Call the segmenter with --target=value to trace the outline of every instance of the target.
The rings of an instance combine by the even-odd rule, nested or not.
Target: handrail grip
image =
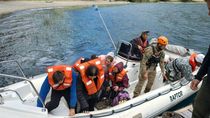
[[[22,99],[20,95],[17,91],[10,89],[8,89],[4,90],[4,89],[0,91],[0,93],[3,92],[11,91],[17,94],[18,98],[23,102],[26,101]]]

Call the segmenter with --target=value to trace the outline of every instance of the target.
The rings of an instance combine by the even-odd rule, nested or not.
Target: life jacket
[[[152,46],[153,54],[148,60],[146,63],[147,67],[147,69],[150,68],[150,67],[153,63],[155,66],[155,67],[154,70],[159,62],[160,64],[161,51],[159,55],[155,55],[155,48],[156,47]]]
[[[124,69],[120,72],[116,74],[116,75],[115,77],[112,73],[112,69],[113,71],[114,66],[110,69],[109,70],[109,79],[111,79],[111,81],[115,82],[119,82],[123,81],[123,77],[127,74],[127,71]]]
[[[140,45],[143,49],[147,47],[148,43],[148,41],[147,40],[143,42],[141,38],[140,41]]]
[[[52,66],[47,68],[48,76],[48,80],[51,87],[55,90],[63,90],[71,86],[72,82],[72,68],[71,66],[63,65],[59,65],[57,66]],[[54,72],[57,72],[55,71],[60,71],[64,73],[65,79],[64,77],[64,82],[61,84],[55,84],[53,80],[53,76]]]
[[[195,53],[193,53],[190,57],[189,62],[190,66],[191,64],[192,72],[195,71],[196,65],[196,63],[195,58],[197,54]]]
[[[106,55],[101,55],[97,58],[99,58],[103,67],[104,69],[106,65]]]
[[[85,59],[82,57],[80,58],[74,63],[73,67],[76,69],[76,67],[80,65],[81,64],[81,60]]]
[[[100,90],[102,85],[104,81],[104,74],[103,67],[102,67],[100,59],[96,58],[96,59],[91,60],[87,62],[82,63],[75,68],[80,72],[80,73],[82,80],[85,86],[88,93],[88,95],[90,95],[94,94]],[[87,77],[85,71],[86,73],[86,69],[91,65],[93,65],[97,67],[99,72],[97,76],[98,80],[97,78],[97,83],[96,86],[94,80],[91,79]]]

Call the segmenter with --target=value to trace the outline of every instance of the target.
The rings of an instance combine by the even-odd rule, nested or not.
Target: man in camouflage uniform
[[[193,75],[192,73],[195,69],[197,65],[199,68],[204,58],[204,55],[202,54],[193,54],[189,57],[182,58],[178,58],[172,61],[165,65],[167,66],[165,66],[166,72],[166,76],[168,79],[168,80],[173,82],[174,81],[181,79],[183,77],[185,77],[186,80],[191,81],[193,79]]]
[[[157,45],[155,46],[150,46],[146,48],[145,47],[145,52],[143,54],[143,58],[140,64],[139,80],[135,88],[134,93],[134,97],[136,97],[140,94],[145,81],[148,79],[147,86],[146,84],[146,89],[143,91],[146,93],[150,91],[154,81],[156,74],[156,69],[158,62],[160,65],[161,71],[163,75],[163,77],[165,77],[164,70],[164,59],[165,55],[164,51],[165,47],[168,43],[168,39],[166,37],[162,36],[159,36],[157,40]]]

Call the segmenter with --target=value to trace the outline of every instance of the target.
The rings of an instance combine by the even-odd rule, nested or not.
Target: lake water
[[[115,50],[105,30],[98,14],[92,7],[85,8],[72,10],[59,8],[60,9],[45,9],[21,11],[2,16],[0,18],[0,61],[9,60],[17,60],[21,65],[27,77],[37,75],[45,72],[45,67],[56,64],[72,64],[77,59],[82,56],[84,57],[88,57],[93,54],[104,54],[110,51]],[[133,4],[118,6],[103,7],[99,8],[115,43],[121,40],[129,41],[138,36],[141,31],[148,30],[150,31],[149,39],[163,34],[169,38],[169,43],[185,46],[185,47],[194,49],[203,53],[206,53],[210,40],[210,19],[208,16],[206,4],[198,3],[144,3],[142,4]],[[0,65],[2,72],[15,75],[20,73],[16,73],[17,67],[14,63]],[[0,86],[4,86],[18,80],[5,79],[1,79]]]

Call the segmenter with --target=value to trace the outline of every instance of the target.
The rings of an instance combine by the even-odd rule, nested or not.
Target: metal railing
[[[33,84],[25,75],[22,68],[21,67],[19,63],[15,60],[9,60],[7,61],[1,61],[0,64],[4,63],[15,62],[18,66],[18,67],[21,72],[23,76],[24,77],[17,76],[6,74],[4,74],[0,73],[0,76],[12,78],[17,79],[19,79],[29,82],[29,83],[32,87],[32,88],[37,96],[38,96],[38,98],[42,104],[44,109],[45,107],[45,105],[38,92]],[[3,90],[1,91],[0,92],[11,91],[15,92],[21,100],[21,101],[25,102],[24,101],[20,96],[20,95],[17,91],[13,90],[8,89],[10,90],[1,89]]]

